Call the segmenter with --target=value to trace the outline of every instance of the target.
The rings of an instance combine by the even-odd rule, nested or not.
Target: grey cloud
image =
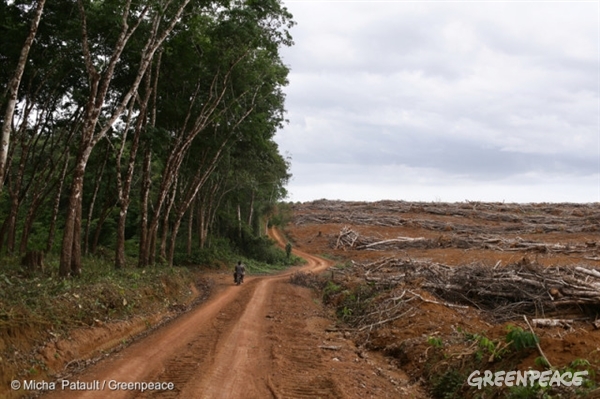
[[[346,180],[344,173],[352,175],[351,180],[375,184],[398,183],[390,174],[403,171],[402,184],[465,185],[515,179],[519,176],[535,176],[538,182],[573,181],[589,183],[589,175],[598,178],[598,70],[597,5],[569,5],[553,3],[339,3],[289,3],[299,23],[294,34],[296,46],[284,52],[285,62],[291,66],[290,85],[286,90],[289,126],[277,136],[282,149],[292,152],[294,169],[313,175],[296,177],[302,181]],[[323,164],[327,164],[327,173],[317,171]],[[366,167],[370,176],[360,175]],[[554,191],[539,189],[540,194]],[[429,178],[419,179],[424,172]]]

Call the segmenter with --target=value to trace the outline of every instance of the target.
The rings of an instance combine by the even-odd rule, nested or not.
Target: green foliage
[[[481,348],[486,350],[491,353],[493,353],[496,347],[496,345],[493,341],[486,337],[482,335],[481,335],[477,337],[477,341],[479,345]]]
[[[287,225],[292,219],[293,211],[289,203],[282,202],[277,204],[277,205],[274,209],[273,214],[269,221],[270,225],[273,226],[283,227]]]
[[[578,359],[573,360],[569,365],[560,370],[563,372],[569,372],[574,373],[578,371],[587,371],[587,375],[580,389],[583,392],[587,392],[591,390],[596,389],[598,386],[596,382],[596,368],[594,368],[590,362],[586,359],[576,358]]]
[[[342,290],[341,286],[334,283],[334,282],[330,280],[328,281],[327,281],[326,285],[323,291],[323,302],[326,303],[330,302],[331,298]]]
[[[596,375],[595,371],[588,360],[579,358],[572,361],[569,365],[556,369],[552,369],[552,374],[558,373],[560,376],[568,372],[572,377],[575,372],[587,371],[587,375],[582,379],[582,383],[579,387],[574,385],[570,387],[552,385],[540,386],[539,381],[523,386],[514,386],[507,389],[506,397],[512,399],[544,398],[588,397],[588,394],[598,387],[595,381]],[[538,357],[535,362],[541,367],[547,367],[547,363],[543,360],[538,363],[538,359],[543,359]]]
[[[263,236],[259,237],[248,237],[244,243],[243,252],[249,257],[255,260],[271,264],[286,265],[288,264],[288,258],[283,250],[276,246],[270,238]]]
[[[550,366],[548,362],[544,357],[540,356],[535,358],[534,363],[537,366],[543,368],[549,367]]]
[[[475,333],[473,334],[459,329],[459,332],[462,332],[467,340],[477,342],[478,350],[474,351],[475,359],[479,362],[485,358],[489,363],[503,358],[508,352],[506,345],[503,345],[501,341],[495,341],[488,338],[483,334]]]
[[[515,350],[520,351],[524,349],[531,348],[535,348],[538,343],[539,343],[539,339],[536,335],[517,326],[509,325],[507,328],[506,342],[509,342]]]
[[[174,265],[193,266],[215,268],[219,268],[225,263],[231,263],[235,261],[235,253],[232,248],[229,241],[225,238],[210,236],[210,245],[204,248],[195,247],[189,256],[182,246],[180,246],[175,254],[174,261]]]
[[[461,388],[466,379],[464,375],[455,369],[451,369],[431,379],[432,385],[432,393],[434,398],[443,399],[455,399],[462,398],[460,391]]]
[[[292,244],[289,242],[288,242],[285,247],[286,257],[290,258],[292,251]]]
[[[538,398],[542,397],[543,398],[547,398],[541,390],[538,384],[531,385],[527,384],[526,386],[519,385],[510,387],[507,391],[506,397],[509,399],[523,399]]]
[[[363,284],[352,287],[345,287],[330,280],[326,284],[323,290],[323,302],[334,307],[339,318],[351,325],[361,316],[364,315],[369,306],[372,297],[378,292],[376,288],[370,285]]]
[[[444,346],[443,341],[441,337],[437,337],[429,336],[427,340],[427,343],[432,346],[436,348],[441,348]]]

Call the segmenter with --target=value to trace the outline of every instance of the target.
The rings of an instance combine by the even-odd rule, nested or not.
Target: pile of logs
[[[520,204],[486,203],[468,201],[461,203],[438,203],[391,201],[383,201],[371,203],[359,202],[347,202],[323,200],[294,205],[294,221],[295,225],[332,223],[377,226],[408,226],[440,231],[451,229],[472,234],[489,232],[498,233],[514,233],[518,234],[558,232],[575,233],[598,231],[600,223],[600,208],[594,204]],[[419,219],[413,215],[423,215]]]
[[[436,248],[458,248],[465,249],[469,248],[486,249],[504,252],[519,252],[523,251],[530,252],[571,254],[575,253],[585,255],[584,258],[591,260],[600,260],[597,255],[598,248],[596,242],[561,244],[527,240],[517,237],[512,239],[490,234],[466,235],[452,234],[451,236],[441,235],[435,239],[420,237],[400,237],[383,239],[375,237],[362,236],[356,231],[345,225],[331,243],[332,249],[344,249],[389,251],[413,248],[431,249]]]
[[[527,315],[544,318],[568,315],[586,318],[596,319],[600,313],[600,270],[579,266],[543,267],[531,262],[526,257],[516,263],[501,267],[499,263],[494,267],[478,265],[468,265],[453,267],[431,262],[396,258],[385,258],[371,263],[354,263],[353,272],[366,281],[386,289],[427,290],[448,304],[459,306],[466,305],[490,312],[493,318],[499,321],[509,320]],[[412,297],[418,295],[412,292]]]

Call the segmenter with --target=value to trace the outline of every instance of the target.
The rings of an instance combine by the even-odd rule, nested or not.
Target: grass
[[[94,322],[128,318],[134,314],[147,314],[187,300],[191,297],[190,285],[195,279],[188,268],[163,268],[153,267],[142,269],[133,268],[117,270],[107,261],[91,258],[84,258],[82,277],[67,279],[57,277],[58,259],[48,259],[46,271],[32,276],[25,276],[13,260],[5,260],[0,279],[0,331],[13,328],[21,322],[52,326],[52,330],[58,330],[62,333],[71,328],[94,324]]]

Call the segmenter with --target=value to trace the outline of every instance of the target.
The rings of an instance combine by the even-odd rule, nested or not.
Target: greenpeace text
[[[479,370],[476,370],[468,376],[467,383],[471,386],[475,386],[479,389],[488,386],[495,386],[500,387],[504,385],[509,386],[534,386],[537,382],[541,387],[552,386],[580,386],[583,382],[582,376],[588,375],[588,371],[571,372],[567,371],[562,373],[557,370],[553,371],[549,370],[541,372],[536,370],[518,371],[508,371],[510,372],[501,371],[493,372],[489,370],[485,370],[482,376]]]

